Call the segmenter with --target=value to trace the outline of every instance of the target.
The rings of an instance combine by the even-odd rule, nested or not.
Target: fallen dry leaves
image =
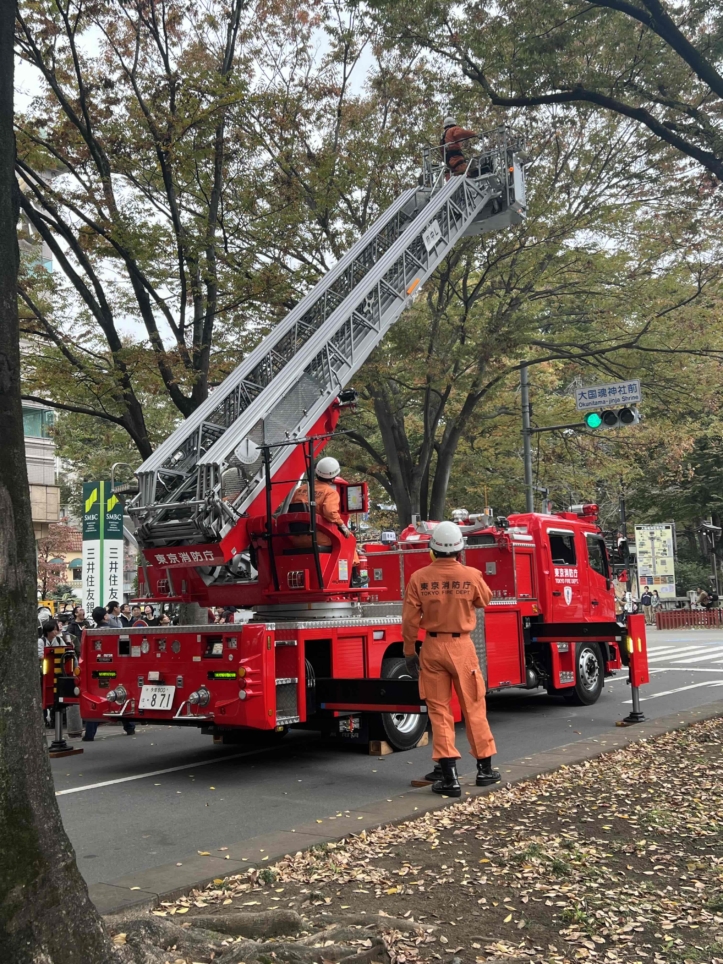
[[[402,933],[392,930],[384,941],[392,964],[439,960],[456,964],[469,961],[515,960],[554,964],[723,964],[723,721],[713,720],[614,752],[484,796],[475,796],[397,826],[387,826],[285,857],[273,866],[227,878],[154,912],[173,916],[194,907],[213,906],[220,913],[254,905],[293,906],[321,927],[325,917],[403,918],[434,925],[434,931]],[[284,893],[283,904],[270,904],[274,893]]]

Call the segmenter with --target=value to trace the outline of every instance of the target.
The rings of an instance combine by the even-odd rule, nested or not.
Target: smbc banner
[[[104,605],[114,599],[122,602],[123,580],[123,504],[111,490],[111,484],[107,481],[83,483],[83,528],[82,597],[86,613],[90,616],[94,607]]]

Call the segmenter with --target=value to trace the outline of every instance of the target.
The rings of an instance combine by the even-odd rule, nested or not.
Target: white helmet
[[[340,464],[334,457],[324,457],[316,464],[315,473],[319,478],[327,480],[332,480],[338,476],[341,470]]]
[[[450,126],[457,126],[457,121],[453,116],[449,115],[444,119],[443,125],[445,129]]]
[[[461,552],[464,547],[464,539],[461,531],[458,525],[450,521],[444,521],[435,526],[432,533],[430,541],[430,549],[436,553],[445,554],[449,554]]]

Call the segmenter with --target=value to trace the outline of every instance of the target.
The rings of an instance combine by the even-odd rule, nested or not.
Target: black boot
[[[443,779],[443,774],[441,766],[439,762],[435,762],[434,765],[433,770],[425,775],[424,779],[434,782],[438,781]]]
[[[477,760],[477,771],[476,786],[485,786],[500,782],[501,778],[500,771],[492,768],[492,758],[488,757]]]
[[[456,758],[442,758],[439,762],[442,772],[442,779],[434,783],[432,787],[432,791],[438,794],[454,797],[461,797],[461,787],[458,779],[456,767]]]

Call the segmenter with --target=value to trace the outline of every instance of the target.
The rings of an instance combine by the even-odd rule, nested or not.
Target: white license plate
[[[171,708],[175,691],[175,686],[149,685],[142,685],[141,694],[139,704],[140,709],[162,710]]]

